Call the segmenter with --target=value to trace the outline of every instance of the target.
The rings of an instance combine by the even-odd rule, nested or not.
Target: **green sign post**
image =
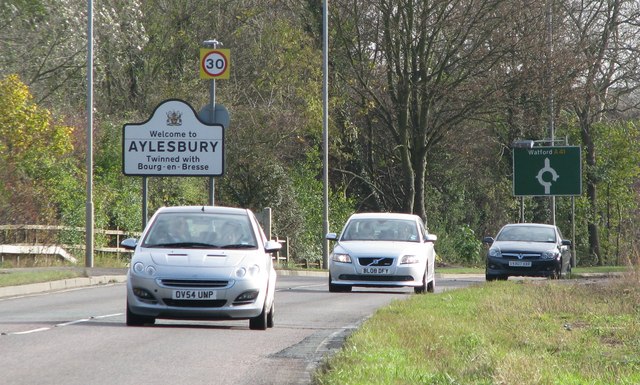
[[[515,196],[577,196],[582,194],[581,150],[579,146],[553,146],[549,147],[513,148],[513,190]]]

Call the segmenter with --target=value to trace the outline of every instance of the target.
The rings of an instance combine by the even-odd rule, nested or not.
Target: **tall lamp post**
[[[329,143],[328,136],[328,4],[328,0],[323,1],[323,89],[323,140],[324,146],[323,155],[323,244],[323,261],[322,265],[324,269],[328,268],[328,252],[329,245],[328,240],[324,237],[329,231],[329,214],[328,191],[328,147]]]
[[[88,88],[87,97],[87,149],[86,170],[87,176],[86,185],[86,193],[87,195],[85,205],[86,219],[85,228],[86,226],[85,247],[85,267],[93,267],[94,235],[94,209],[92,196],[93,172],[93,153],[92,149],[93,143],[92,133],[93,129],[93,4],[92,0],[88,0],[88,30],[87,34],[88,40],[87,67],[87,83]]]

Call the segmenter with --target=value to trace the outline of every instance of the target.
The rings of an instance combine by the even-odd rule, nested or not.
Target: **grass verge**
[[[344,348],[328,360],[313,379],[317,385],[428,384],[523,385],[640,384],[640,275],[636,272],[616,279],[549,281],[514,281],[492,282],[476,287],[430,295],[416,295],[380,310],[346,341]]]
[[[625,272],[632,270],[629,266],[589,266],[587,267],[576,267],[572,269],[572,274],[578,275],[583,274],[594,274],[592,273],[603,274]],[[435,272],[443,274],[485,274],[485,267],[456,267],[448,266],[446,267],[437,267]]]
[[[85,274],[79,271],[71,270],[48,270],[24,271],[16,271],[9,269],[0,272],[0,287],[14,286],[35,283],[54,281],[85,276]]]

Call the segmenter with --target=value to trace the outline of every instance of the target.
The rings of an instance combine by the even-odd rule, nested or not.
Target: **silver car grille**
[[[186,288],[222,288],[228,286],[229,281],[225,280],[195,280],[173,279],[160,279],[159,281],[160,285],[165,287]]]
[[[204,308],[217,308],[225,306],[227,301],[225,300],[176,300],[169,298],[163,298],[163,300],[167,306],[178,307]]]

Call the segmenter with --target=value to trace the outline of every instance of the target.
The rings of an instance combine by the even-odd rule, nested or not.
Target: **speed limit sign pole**
[[[207,40],[203,42],[204,48],[200,49],[200,78],[210,80],[210,114],[208,123],[215,124],[215,104],[216,106],[215,83],[216,79],[228,79],[230,63],[229,59],[230,53],[230,49],[218,49],[218,45],[223,45],[215,39],[213,40]],[[209,204],[214,207],[214,192],[215,184],[214,177],[210,177],[209,190]]]

